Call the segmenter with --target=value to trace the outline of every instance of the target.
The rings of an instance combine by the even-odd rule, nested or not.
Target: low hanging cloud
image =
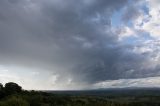
[[[155,76],[159,73],[157,64],[156,68],[152,69],[151,71],[145,68],[147,63],[152,64],[151,60],[152,54],[158,51],[143,53],[139,52],[142,47],[146,47],[150,46],[140,43],[134,44],[128,44],[124,39],[120,40],[123,33],[118,32],[113,30],[111,19],[114,12],[116,12],[122,9],[128,8],[129,2],[128,0],[120,0],[116,1],[112,0],[103,0],[99,1],[95,0],[83,0],[79,1],[71,0],[67,1],[63,0],[0,0],[0,64],[6,67],[11,66],[16,67],[30,68],[37,71],[33,73],[44,74],[39,78],[38,76],[39,81],[46,80],[50,88],[49,84],[53,84],[55,86],[67,87],[80,88],[79,84],[85,87],[90,87],[90,85],[108,80],[113,80],[133,78],[141,78]],[[122,20],[126,21],[123,26],[122,31],[126,28],[131,29],[125,24],[130,20],[137,20],[141,15],[135,7],[128,9],[123,15]],[[129,15],[130,11],[134,11],[135,15]],[[132,32],[128,37],[138,33]],[[138,5],[139,1],[134,3]],[[48,73],[45,77],[44,73]],[[137,29],[133,27],[134,31]],[[158,47],[154,44],[155,47]]]

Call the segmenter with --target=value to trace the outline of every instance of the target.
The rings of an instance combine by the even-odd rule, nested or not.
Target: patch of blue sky
[[[143,9],[144,14],[147,14],[148,16],[149,12],[149,8],[146,2],[145,4],[144,4],[140,7],[142,11]]]
[[[124,38],[123,39],[123,43],[132,45],[137,44],[138,44],[139,41],[139,44],[141,40],[142,41],[152,40],[155,39],[151,37],[149,33],[145,32],[142,33],[138,35],[140,36],[131,36]]]
[[[122,19],[121,18],[123,13],[123,9],[122,9],[118,11],[116,11],[114,12],[111,18],[112,27],[117,27],[122,25]]]
[[[112,27],[116,28],[117,27],[126,26],[131,28],[135,27],[132,25],[134,25],[132,20],[131,20],[126,23],[123,22],[122,19],[124,12],[124,10],[125,8],[122,9],[114,12],[111,19],[112,25]],[[124,38],[123,39],[123,43],[128,44],[137,44],[135,43],[139,42],[140,38],[142,40],[149,40],[154,39],[149,35],[151,34],[147,33],[143,32],[144,33],[138,33],[141,34],[137,37],[138,36],[131,36]],[[137,7],[138,8],[143,11],[144,14],[147,15],[149,14],[149,10],[148,5],[147,3],[143,3],[143,4]],[[128,4],[129,2],[129,4],[134,2],[131,0],[129,0]],[[148,20],[143,20],[146,21]],[[143,26],[143,23],[142,24]]]
[[[146,32],[146,33],[143,34],[142,37],[144,40],[153,40],[154,38],[150,36],[150,34]]]
[[[131,20],[127,22],[126,25],[129,27],[133,27],[133,22]]]
[[[131,45],[136,44],[137,44],[137,43],[139,39],[138,38],[134,36],[130,36],[130,37],[123,38],[123,43]]]
[[[122,19],[124,12],[124,10],[125,8],[122,9],[118,11],[115,11],[113,14],[111,19],[112,27],[119,27],[124,26],[124,24],[129,27],[133,27],[132,21],[127,21],[129,22],[125,23],[124,22]]]

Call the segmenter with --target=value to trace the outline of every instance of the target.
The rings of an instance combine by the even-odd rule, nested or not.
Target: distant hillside
[[[68,90],[64,91],[44,91],[46,92],[55,94],[70,95],[81,95],[96,96],[151,96],[149,95],[156,96],[160,96],[160,88],[115,88],[111,89],[104,89],[88,90],[70,90],[66,91]]]

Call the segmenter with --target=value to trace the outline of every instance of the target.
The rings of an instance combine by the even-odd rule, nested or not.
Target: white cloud
[[[6,73],[1,74],[3,73],[0,73],[0,83],[4,84],[8,82],[15,82],[21,85],[22,83],[20,77],[19,77],[16,75],[9,75],[8,72],[4,72]]]
[[[160,1],[160,0],[147,0],[145,1],[149,2],[152,7],[157,7],[155,8],[159,7]]]
[[[160,78],[159,76],[157,77],[150,77],[146,78],[134,79],[126,79],[112,80],[105,81],[97,83],[93,85],[95,89],[96,88],[116,88],[131,87],[160,87]]]
[[[137,37],[136,36],[136,32],[131,28],[127,26],[122,25],[122,26],[117,27],[113,27],[112,30],[112,31],[118,35],[118,38],[120,41],[124,39],[125,38],[133,36]]]
[[[140,16],[137,19],[134,24],[135,24],[135,28],[146,31],[147,32],[149,32],[152,37],[157,38],[159,39],[160,37],[160,29],[159,31],[160,27],[160,19],[159,21],[160,17],[160,6],[159,8],[160,1],[158,0],[147,0],[148,4],[149,12],[149,14],[145,15],[145,14]]]
[[[146,70],[156,70],[156,69],[160,64],[160,40],[147,40],[142,42],[141,40],[141,43],[136,45],[133,49],[133,52],[140,55],[144,56],[145,59],[146,57],[146,62],[145,60],[142,64],[142,68]]]
[[[135,32],[130,28],[126,26],[124,27],[123,28],[120,32],[119,37],[121,39],[127,37],[134,36],[135,34]]]
[[[151,52],[153,52],[152,48],[148,47],[143,47],[145,46],[140,47],[136,47],[138,46],[134,47],[133,51],[139,54]]]

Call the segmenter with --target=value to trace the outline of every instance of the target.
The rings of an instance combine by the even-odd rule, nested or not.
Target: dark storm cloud
[[[132,51],[134,47],[133,45],[125,45],[121,42],[118,41],[118,34],[111,31],[111,18],[113,13],[121,9],[127,4],[128,0],[82,0],[78,1],[74,0],[68,0],[67,2],[64,0],[1,0],[0,4],[0,64],[8,65],[21,65],[27,67],[36,67],[42,70],[48,70],[59,75],[59,81],[64,81],[68,76],[76,82],[80,82],[93,83],[109,79],[130,78],[136,78],[138,73],[139,77],[145,77],[145,74],[141,73],[141,69],[139,68],[142,64],[142,63],[148,59],[142,55],[136,53]],[[125,15],[125,20],[127,20],[129,15]],[[129,73],[130,70],[136,70],[132,73]]]

